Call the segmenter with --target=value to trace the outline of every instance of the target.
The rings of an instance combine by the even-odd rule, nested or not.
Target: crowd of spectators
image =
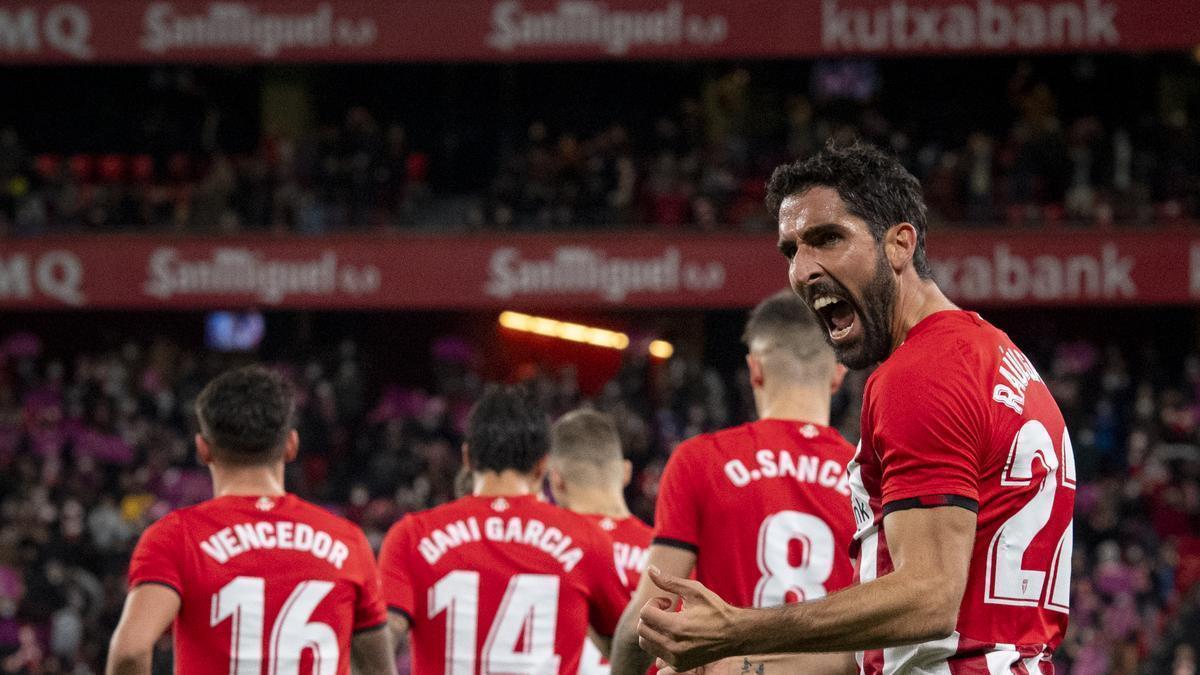
[[[1156,101],[1146,100],[1136,114],[1116,114],[1108,98],[1080,104],[1075,89],[1099,85],[1096,73],[1072,87],[1057,86],[1027,62],[1014,62],[1007,81],[985,82],[982,94],[1007,102],[987,120],[942,125],[947,101],[928,100],[906,107],[898,104],[911,95],[900,86],[889,89],[872,63],[830,62],[812,67],[808,88],[786,88],[750,66],[700,78],[694,91],[669,105],[586,124],[512,117],[491,148],[475,149],[475,157],[493,171],[485,184],[471,184],[445,164],[465,161],[441,151],[470,135],[454,127],[440,129],[441,138],[412,138],[395,114],[379,107],[347,106],[337,121],[312,124],[306,133],[261,133],[253,148],[226,148],[207,122],[197,126],[197,138],[156,146],[152,152],[119,147],[94,155],[24,145],[20,128],[0,129],[0,231],[18,234],[116,230],[190,232],[288,231],[309,234],[346,230],[445,226],[515,229],[585,229],[652,226],[701,230],[752,230],[771,226],[762,206],[764,182],[775,164],[809,155],[831,139],[863,138],[892,150],[924,182],[933,223],[1028,226],[1053,225],[1168,224],[1200,218],[1200,125],[1193,105],[1164,78]]]
[[[370,225],[411,223],[410,212],[427,194],[426,176],[428,160],[423,154],[409,151],[404,127],[395,124],[382,129],[364,108],[351,108],[346,114],[344,123],[295,138],[265,139],[255,152],[232,154],[217,148],[205,153],[176,152],[164,155],[111,153],[62,155],[27,151],[14,129],[0,130],[0,230],[18,234],[136,231],[211,233],[267,231],[315,234],[338,229],[364,228]]]
[[[978,127],[963,135],[915,130],[916,120],[884,115],[880,100],[795,95],[783,97],[781,120],[762,112],[749,70],[737,70],[707,82],[698,97],[683,100],[674,114],[658,117],[649,136],[633,143],[621,122],[585,139],[567,131],[552,139],[542,123],[532,123],[523,149],[507,157],[485,203],[489,209],[473,218],[499,227],[556,228],[642,224],[707,231],[769,229],[772,225],[762,206],[764,183],[776,164],[811,155],[826,143],[865,139],[895,153],[923,183],[934,224],[1037,226],[1054,225],[1170,224],[1195,219],[1200,212],[1200,153],[1197,124],[1182,106],[1126,124],[1106,121],[1100,109],[1063,118],[1055,90],[1020,67],[1009,84],[1009,128],[999,131]]]
[[[1162,668],[1157,650],[1175,650],[1175,645],[1161,639],[1179,611],[1195,605],[1200,575],[1200,370],[1200,354],[1188,355],[1182,363],[1164,362],[1152,348],[1132,352],[1085,342],[1069,342],[1056,345],[1042,360],[1042,373],[1068,419],[1081,482],[1077,492],[1071,626],[1057,659],[1069,674],[1164,672],[1176,674],[1195,672],[1195,625],[1170,670]],[[1149,663],[1158,663],[1157,670],[1146,670]]]
[[[209,475],[193,460],[191,402],[209,376],[250,357],[191,350],[171,340],[130,341],[116,348],[55,354],[31,333],[16,333],[0,341],[0,673],[97,673],[122,602],[128,557],[142,529],[169,511],[209,497]],[[1061,672],[1071,675],[1133,674],[1156,658],[1178,675],[1195,672],[1196,631],[1169,631],[1174,617],[1195,613],[1200,560],[1200,353],[1176,363],[1153,350],[1131,350],[1085,342],[1064,342],[1031,353],[1069,420],[1079,473],[1071,630],[1056,659]],[[377,547],[386,529],[404,513],[453,499],[462,428],[471,403],[484,386],[474,345],[453,336],[433,343],[429,356],[433,384],[426,388],[376,380],[372,357],[349,340],[303,361],[274,363],[298,384],[301,456],[288,469],[288,488],[357,522]],[[671,449],[683,438],[750,419],[754,411],[745,373],[726,375],[683,355],[662,363],[632,357],[600,391],[583,393],[573,369],[518,368],[545,408],[555,415],[585,403],[613,414],[637,471],[628,491],[630,506],[641,518],[652,518],[658,478]],[[835,399],[835,421],[853,441],[864,376],[855,374]],[[163,639],[158,672],[169,672],[169,639]]]

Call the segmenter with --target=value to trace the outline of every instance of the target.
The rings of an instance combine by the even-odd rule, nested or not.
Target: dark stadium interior
[[[775,164],[810,152],[828,138],[862,137],[893,149],[925,183],[934,223],[975,225],[1144,224],[1197,217],[1199,98],[1190,57],[1159,54],[788,62],[499,64],[355,65],[0,69],[0,89],[21,92],[23,105],[0,110],[0,174],[10,185],[0,202],[0,225],[18,234],[126,229],[183,232],[295,230],[307,233],[370,228],[606,229],[652,224],[702,230],[769,230],[760,207],[762,183]]]
[[[503,244],[513,232],[655,231],[668,243],[718,233],[758,233],[769,242],[776,225],[763,206],[764,182],[775,165],[815,153],[828,139],[865,138],[893,151],[922,182],[930,209],[932,252],[940,232],[987,231],[1003,242],[1046,229],[1068,240],[1080,233],[1178,231],[1189,242],[1200,222],[1200,55],[1189,53],[1031,54],[842,59],[181,65],[0,65],[0,265],[16,243],[105,237],[115,252],[127,236],[268,235],[288,242],[332,234],[438,237],[449,232]],[[166,512],[209,497],[208,473],[194,460],[192,402],[205,380],[231,365],[261,360],[286,372],[300,388],[300,459],[288,469],[289,489],[359,523],[375,546],[400,515],[453,499],[465,414],[488,381],[527,382],[555,416],[585,403],[614,415],[636,470],[626,495],[635,514],[650,520],[663,463],[680,440],[754,418],[740,340],[745,308],[560,301],[546,316],[626,332],[641,350],[610,350],[503,330],[493,310],[275,308],[249,300],[221,309],[262,313],[261,343],[224,352],[206,342],[207,309],[21,309],[5,304],[16,267],[0,267],[0,673],[98,673],[124,596],[127,560],[141,530]],[[1060,674],[1195,673],[1200,640],[1200,323],[1194,266],[1190,303],[1144,304],[1126,297],[1116,306],[1002,303],[975,308],[1024,347],[1061,406],[1074,442],[1080,476],[1070,632],[1054,659]],[[855,373],[834,400],[837,426],[854,442],[865,373]],[[675,355],[663,360],[643,353],[652,338],[671,341]],[[155,672],[170,673],[170,637],[161,642]],[[785,285],[783,263],[767,271]]]

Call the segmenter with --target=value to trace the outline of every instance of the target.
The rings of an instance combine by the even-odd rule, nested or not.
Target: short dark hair
[[[265,464],[281,459],[288,433],[294,429],[295,391],[289,381],[279,374],[261,366],[253,365],[228,371],[218,376],[207,384],[196,399],[195,406],[201,433],[211,446],[217,461],[245,465]]]
[[[573,482],[591,484],[598,482],[607,470],[619,465],[623,457],[621,441],[615,424],[609,415],[590,409],[583,408],[566,413],[552,425],[550,435],[550,456],[556,460],[569,463],[566,477]]]
[[[860,142],[839,146],[831,141],[817,154],[807,159],[777,167],[767,183],[766,205],[777,220],[782,202],[788,197],[818,186],[832,187],[846,205],[848,212],[866,221],[876,241],[881,241],[889,228],[898,223],[907,222],[913,224],[917,234],[917,245],[913,257],[914,268],[921,278],[931,278],[932,274],[926,256],[925,244],[927,224],[927,211],[919,181],[894,157],[869,144]]]
[[[466,434],[467,453],[473,472],[513,470],[528,474],[548,452],[548,420],[546,414],[522,388],[508,386],[493,386],[486,391],[471,411]]]
[[[828,369],[836,360],[825,336],[825,330],[805,301],[789,289],[780,291],[759,303],[750,313],[742,337],[743,342],[749,349],[756,340],[766,342],[769,347],[782,350],[801,367],[801,372],[816,377],[828,377]]]

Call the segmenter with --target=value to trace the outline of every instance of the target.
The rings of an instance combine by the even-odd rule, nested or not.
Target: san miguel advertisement
[[[506,238],[446,237],[221,238],[191,239],[112,236],[68,239],[0,240],[0,310],[261,308],[478,310],[556,308],[747,308],[786,284],[787,267],[770,235],[719,236],[678,238],[664,235],[526,236]],[[1010,238],[1000,233],[932,233],[930,255],[935,277],[950,297],[965,307],[1182,304],[1200,303],[1200,234],[1185,231],[1029,233]]]
[[[1193,0],[743,0],[405,0],[394,3],[369,0],[0,0],[0,63],[424,61],[792,57],[1017,52],[1190,50],[1200,42],[1200,4]]]

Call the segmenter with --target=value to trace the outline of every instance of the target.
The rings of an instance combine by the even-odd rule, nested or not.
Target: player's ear
[[[285,441],[284,453],[283,457],[285,464],[294,461],[298,455],[299,440],[298,435],[298,431],[293,429],[289,433]]]
[[[540,485],[543,478],[546,474],[548,457],[543,455],[535,464],[532,469],[531,476],[534,480],[533,482]]]
[[[622,475],[622,488],[627,487],[630,483],[632,479],[632,472],[633,468],[631,460],[625,459],[622,462],[623,477]]]
[[[831,394],[836,393],[842,385],[848,370],[845,366],[840,363],[835,363],[833,368],[830,389]]]
[[[547,466],[546,481],[555,500],[561,504],[564,496],[567,490],[566,480],[560,470],[552,463]]]
[[[761,388],[764,383],[764,371],[761,358],[750,352],[746,357],[747,366],[748,366],[750,382],[753,388]]]
[[[211,449],[207,441],[201,434],[197,433],[194,440],[196,445],[197,457],[200,463],[205,466],[211,465],[213,461]]]
[[[901,222],[891,227],[886,233],[883,243],[883,250],[893,271],[899,273],[909,264],[915,253],[917,245],[917,232],[915,226],[907,222]]]

